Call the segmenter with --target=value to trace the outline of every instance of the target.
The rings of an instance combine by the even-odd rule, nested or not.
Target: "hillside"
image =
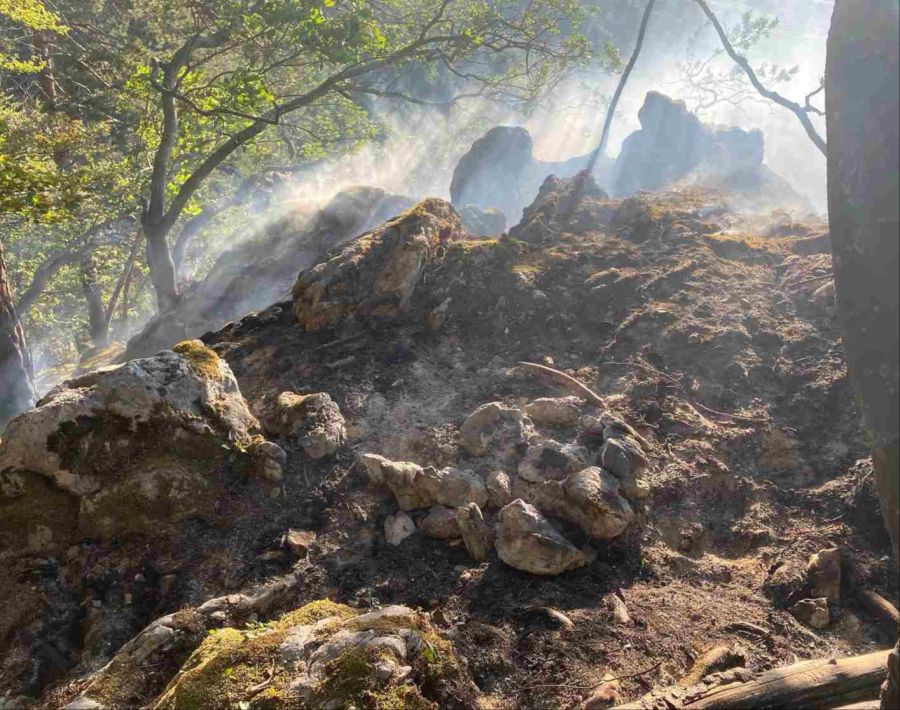
[[[498,238],[471,236],[450,204],[430,198],[324,255],[300,274],[290,301],[279,302],[167,352],[63,383],[7,432],[0,453],[3,556],[0,693],[9,705],[52,707],[343,707],[548,707],[609,707],[684,680],[725,683],[803,659],[860,654],[888,647],[893,631],[859,599],[865,589],[896,599],[897,583],[835,321],[827,225],[794,223],[780,213],[736,214],[724,192],[694,186],[612,200],[591,183],[576,196],[575,180],[547,179],[520,224]],[[145,410],[112,396],[111,377],[133,389]],[[561,371],[590,388],[590,395],[524,361]],[[57,506],[52,517],[35,512],[35,502]],[[132,507],[136,495],[154,504]]]

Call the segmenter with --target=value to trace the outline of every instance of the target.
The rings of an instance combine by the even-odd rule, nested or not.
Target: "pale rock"
[[[626,605],[624,601],[615,594],[611,594],[608,599],[608,606],[614,623],[621,625],[625,625],[630,624],[631,618]]]
[[[540,398],[531,402],[524,407],[524,411],[534,423],[550,426],[570,427],[577,424],[581,415],[582,400],[576,397],[562,397],[558,398]]]
[[[311,531],[297,530],[292,529],[285,534],[284,543],[293,556],[300,558],[305,558],[308,554],[311,547],[315,542],[317,537],[316,533]]]
[[[837,547],[822,550],[812,555],[808,563],[807,572],[812,592],[815,597],[824,597],[831,603],[837,603],[840,599],[841,577],[842,562],[840,549]]]
[[[472,502],[460,508],[457,512],[459,530],[464,544],[470,556],[475,562],[480,563],[487,561],[493,544],[493,537],[490,530],[485,522],[480,508],[476,503]]]
[[[812,599],[804,599],[797,602],[789,609],[790,613],[797,619],[815,629],[825,629],[830,623],[830,617],[828,605],[828,600],[824,597]]]
[[[333,455],[343,443],[346,436],[345,421],[337,405],[327,393],[298,394],[293,392],[283,392],[277,396],[275,407],[275,427],[280,434],[297,442],[311,458],[317,459]]]
[[[459,431],[460,444],[470,455],[480,457],[490,454],[499,467],[516,461],[527,446],[529,440],[534,434],[532,421],[518,409],[507,407],[501,402],[492,402],[480,406],[466,418]]]
[[[518,469],[518,476],[529,482],[536,483],[542,483],[554,480],[562,480],[568,475],[582,469],[588,465],[588,454],[584,448],[567,444],[563,445],[551,439],[539,439],[531,444],[528,448],[525,456],[519,464]]]
[[[407,513],[400,511],[396,514],[387,516],[384,526],[385,536],[388,543],[394,546],[398,546],[408,537],[415,533],[416,527],[414,522]]]
[[[511,481],[510,477],[506,472],[499,470],[493,470],[486,475],[485,482],[489,499],[489,505],[500,509],[513,500]]]
[[[488,493],[484,481],[477,475],[469,470],[464,470],[448,467],[437,471],[426,469],[426,476],[434,481],[432,485],[434,500],[439,504],[458,508],[473,502],[480,507],[486,505],[488,500]]]
[[[515,568],[530,573],[544,575],[554,575],[586,565],[589,560],[588,556],[565,539],[536,508],[518,498],[500,510],[496,547],[498,555],[502,561]]]
[[[442,505],[432,506],[428,514],[420,523],[419,527],[426,536],[435,539],[451,539],[460,537],[461,534],[457,515],[457,511]]]

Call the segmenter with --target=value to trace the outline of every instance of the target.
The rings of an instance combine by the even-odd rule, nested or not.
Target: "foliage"
[[[703,58],[698,57],[694,48],[699,44],[700,36],[710,29],[705,19],[688,41],[688,55],[685,61],[679,64],[681,93],[694,113],[701,114],[717,105],[724,103],[739,107],[747,101],[766,102],[749,83],[742,68],[728,59],[724,48],[720,46]],[[728,39],[736,50],[745,55],[764,40],[768,39],[779,24],[777,18],[747,12],[742,13],[740,22],[727,31]],[[770,88],[791,81],[798,72],[798,66],[786,67],[770,62],[762,62],[752,68],[762,83]]]

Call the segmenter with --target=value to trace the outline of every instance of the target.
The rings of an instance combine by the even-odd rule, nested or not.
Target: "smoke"
[[[663,0],[656,4],[641,54],[620,101],[612,128],[608,150],[614,158],[626,136],[640,127],[637,114],[646,93],[654,89],[677,99],[690,98],[682,85],[681,65],[691,51],[696,58],[705,58],[721,47],[712,27],[692,0]],[[824,72],[826,39],[833,5],[832,0],[807,0],[785,3],[774,0],[712,0],[710,6],[727,28],[738,24],[744,11],[778,17],[779,23],[769,37],[757,43],[747,55],[754,68],[765,61],[798,70],[791,80],[772,87],[802,105],[807,94],[817,88]],[[751,89],[747,97],[735,106],[724,102],[698,114],[705,122],[762,130],[766,141],[765,163],[783,177],[822,213],[826,211],[826,161],[791,112],[758,96]],[[554,160],[588,151],[598,143],[605,110],[596,94],[612,95],[618,77],[590,71],[577,77],[555,93],[550,108],[537,113],[524,123],[535,139],[536,152],[541,159]],[[630,54],[636,26],[628,36],[616,39],[623,57]],[[716,71],[729,71],[735,66],[728,56],[720,56],[710,67]],[[810,115],[820,132],[824,135],[824,118]],[[824,106],[821,92],[812,103]],[[689,100],[687,108],[696,109]]]

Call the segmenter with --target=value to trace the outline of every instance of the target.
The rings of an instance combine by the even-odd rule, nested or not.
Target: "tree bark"
[[[884,674],[884,664],[889,652],[885,650],[859,656],[835,659],[831,658],[804,661],[761,673],[751,680],[706,688],[699,684],[690,688],[677,687],[652,693],[638,701],[621,706],[616,710],[642,710],[655,707],[667,707],[682,710],[747,710],[759,708],[831,708],[837,705],[876,697]]]
[[[89,323],[89,333],[93,348],[103,348],[108,344],[109,334],[109,322],[106,318],[106,311],[103,305],[102,290],[99,283],[96,269],[92,259],[88,258],[82,262],[80,273],[81,284],[87,307]]]
[[[897,289],[900,272],[900,131],[898,127],[900,96],[898,9],[897,0],[836,0],[827,47],[826,74],[826,100],[828,159],[828,207],[834,266],[837,309],[849,374],[862,402],[864,416],[873,444],[873,459],[882,512],[892,540],[895,562],[900,563],[900,426],[900,294]],[[884,707],[900,707],[900,643],[889,660],[889,679],[882,700]]]
[[[22,327],[17,314],[3,256],[3,247],[0,241],[0,432],[4,428],[7,422],[15,416],[33,405],[36,398],[33,381],[33,368]]]
[[[160,225],[144,223],[144,231],[146,246],[147,260],[152,283],[156,294],[158,311],[163,314],[173,309],[178,304],[178,295],[176,271],[167,239],[168,228]]]

